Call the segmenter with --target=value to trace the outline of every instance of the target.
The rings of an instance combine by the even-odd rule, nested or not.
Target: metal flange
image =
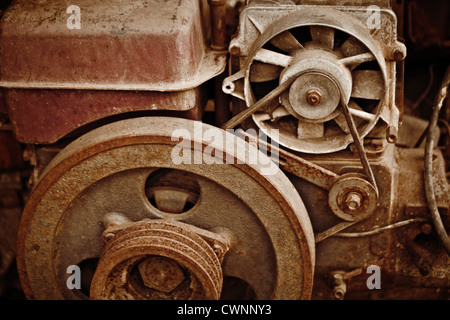
[[[223,281],[220,259],[208,242],[195,231],[195,227],[179,222],[160,219],[148,219],[140,221],[127,223],[115,230],[108,228],[104,231],[108,235],[114,234],[113,238],[107,241],[92,281],[90,293],[91,299],[106,299],[110,300],[127,299],[151,300],[181,299],[188,300],[192,299],[215,300],[220,298]],[[224,241],[215,241],[222,244],[225,252],[229,248]]]
[[[340,218],[347,221],[361,221],[373,214],[378,205],[378,197],[375,187],[362,176],[354,174],[344,174],[334,183],[330,190],[328,198],[329,206],[334,214]]]

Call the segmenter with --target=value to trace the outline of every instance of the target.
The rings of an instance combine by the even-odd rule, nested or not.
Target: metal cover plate
[[[154,0],[122,1],[105,0],[101,1],[79,0],[75,3],[80,9],[80,29],[69,28],[73,11],[67,9],[74,1],[63,0],[49,1],[17,0],[7,9],[1,21],[0,48],[2,54],[0,58],[1,73],[0,86],[11,88],[42,88],[108,90],[141,90],[164,91],[184,90],[195,87],[219,73],[225,68],[225,54],[207,50],[203,27],[208,7],[201,0],[176,0],[158,1]]]

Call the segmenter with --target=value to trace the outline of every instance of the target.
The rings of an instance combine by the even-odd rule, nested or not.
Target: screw
[[[241,54],[239,45],[235,44],[231,46],[229,50],[232,55],[237,56]]]
[[[182,283],[185,278],[184,272],[179,264],[175,261],[164,257],[152,256],[139,263],[138,269],[145,286],[162,292],[169,293]]]
[[[346,208],[352,211],[358,210],[362,206],[363,198],[361,194],[357,192],[349,192],[346,197],[345,202]]]
[[[395,60],[396,61],[400,61],[404,59],[404,53],[400,50],[395,50],[393,55]]]
[[[432,226],[428,223],[426,223],[421,226],[422,232],[426,235],[430,235],[432,231]]]
[[[305,97],[307,101],[310,105],[317,105],[321,102],[322,96],[321,92],[317,89],[311,89],[306,92]]]
[[[405,59],[407,52],[406,47],[403,43],[397,42],[396,42],[391,51],[391,59],[393,59],[396,61],[401,61]]]
[[[335,299],[339,300],[343,300],[346,293],[346,289],[347,289],[345,280],[344,279],[342,274],[340,273],[336,273],[332,275],[332,294]]]

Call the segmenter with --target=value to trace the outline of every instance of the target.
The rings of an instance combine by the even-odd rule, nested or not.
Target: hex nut
[[[155,256],[150,256],[138,264],[138,269],[145,286],[162,292],[169,293],[182,283],[185,278],[184,272],[181,266],[174,260],[163,257]]]

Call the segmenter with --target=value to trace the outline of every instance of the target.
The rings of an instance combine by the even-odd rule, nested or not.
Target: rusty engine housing
[[[226,1],[219,0],[117,1],[77,1],[81,14],[81,28],[68,28],[71,0],[42,1],[16,0],[6,9],[0,21],[0,86],[2,90],[0,126],[15,134],[5,136],[5,167],[15,172],[2,174],[0,184],[5,208],[0,208],[0,219],[5,245],[0,246],[0,276],[4,275],[16,256],[25,297],[32,299],[174,298],[353,299],[446,298],[450,285],[450,258],[430,217],[430,202],[424,190],[426,146],[408,141],[412,123],[404,98],[406,48],[403,37],[404,2],[384,0]],[[183,129],[195,134],[197,121],[207,122],[202,128],[258,130],[279,147],[278,170],[273,178],[264,177],[260,164],[233,164],[228,168],[188,165],[175,166],[169,159],[170,130]],[[432,157],[435,198],[445,230],[450,230],[448,187],[448,156],[439,145],[441,133],[438,129]],[[81,291],[66,289],[66,264],[80,265],[89,276]],[[148,264],[151,275],[161,265],[179,272],[169,289],[156,280],[144,276]],[[373,265],[381,269],[381,288],[368,288],[367,274]],[[144,204],[133,204],[141,199],[123,191],[127,201],[120,202],[121,190],[145,189]],[[120,270],[129,274],[124,285],[117,275]],[[203,149],[205,145],[194,139],[187,144]],[[137,280],[141,275],[146,288]],[[14,244],[18,228],[17,251]]]

